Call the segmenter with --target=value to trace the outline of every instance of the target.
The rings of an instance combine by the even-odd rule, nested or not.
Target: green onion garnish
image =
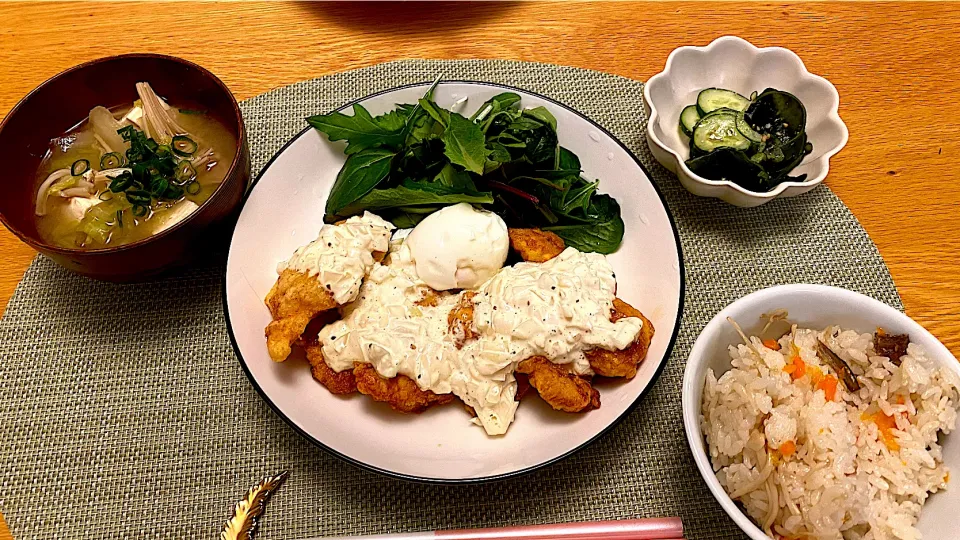
[[[185,158],[192,155],[199,149],[197,143],[187,136],[182,135],[178,135],[173,137],[171,144],[174,153]]]
[[[133,140],[137,131],[135,127],[131,125],[127,125],[117,130],[117,134],[121,135],[123,141],[128,142]]]
[[[130,142],[130,147],[126,152],[126,161],[120,154],[104,154],[101,168],[123,166],[128,166],[131,170],[110,178],[109,191],[115,193],[123,193],[132,205],[132,212],[134,216],[140,217],[148,215],[155,201],[179,201],[186,191],[194,195],[200,191],[200,185],[196,182],[197,171],[186,157],[197,152],[198,144],[188,136],[178,135],[174,137],[169,145],[160,144],[133,126],[125,126],[117,131],[125,141]]]
[[[169,184],[168,180],[161,176],[156,175],[151,178],[149,186],[149,190],[152,195],[158,198],[162,197],[163,193],[167,190]]]
[[[134,205],[150,206],[152,202],[152,198],[151,193],[143,190],[130,190],[125,193],[128,201]]]
[[[107,177],[112,179],[109,186],[110,192],[119,193],[124,191],[132,185],[134,179],[131,173],[125,171],[116,177]]]
[[[162,194],[162,198],[170,200],[177,200],[184,196],[184,190],[178,187],[174,186],[169,186]]]
[[[116,214],[117,224],[121,229],[123,226],[122,216],[123,210],[117,210]]]
[[[80,176],[90,170],[90,162],[85,159],[79,159],[72,164],[71,169],[71,175],[76,176]]]
[[[111,152],[103,155],[100,161],[100,169],[102,170],[118,168],[122,167],[125,162],[124,156],[116,152]]]
[[[190,162],[186,160],[179,162],[175,174],[177,185],[183,185],[191,182],[197,177],[197,172]]]

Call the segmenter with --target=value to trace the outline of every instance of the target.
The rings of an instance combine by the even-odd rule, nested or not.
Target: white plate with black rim
[[[519,89],[481,82],[443,81],[434,92],[436,103],[447,108],[467,96],[466,112],[504,90],[518,93],[523,107],[545,106],[557,119],[560,144],[578,154],[586,178],[600,178],[600,191],[611,194],[620,204],[625,227],[624,243],[608,258],[618,277],[618,296],[644,312],[657,330],[647,356],[633,380],[597,382],[602,407],[581,415],[554,411],[533,394],[524,399],[506,436],[490,437],[474,424],[461,406],[437,407],[419,415],[403,415],[362,395],[334,396],[312,378],[302,354],[277,364],[270,359],[265,346],[264,329],[271,319],[263,299],[275,281],[277,263],[287,259],[296,248],[313,240],[322,226],[325,201],[344,159],[344,143],[334,143],[312,128],[305,129],[281,149],[261,172],[245,201],[231,241],[225,278],[224,305],[228,329],[238,357],[255,388],[282,418],[307,439],[352,464],[395,477],[420,481],[446,483],[486,481],[529,472],[567,457],[595,441],[630,413],[660,375],[673,347],[679,327],[684,291],[682,255],[678,235],[665,201],[640,163],[616,138],[581,113],[548,98]],[[426,82],[388,90],[356,100],[373,114],[383,114],[401,103],[416,103],[431,83]]]

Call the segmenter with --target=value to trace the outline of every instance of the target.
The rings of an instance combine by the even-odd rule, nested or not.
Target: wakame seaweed
[[[800,182],[806,179],[805,174],[794,177],[788,175],[813,150],[806,133],[806,111],[800,100],[790,93],[770,88],[743,100],[743,106],[733,109],[722,107],[705,111],[699,97],[696,114],[691,108],[686,109],[687,119],[681,118],[681,130],[690,131],[691,158],[685,162],[692,172],[707,179],[731,181],[751,191],[760,192],[770,191],[784,181]],[[743,98],[738,94],[724,89],[707,89],[715,93],[726,93]],[[690,127],[691,117],[696,119],[696,124]],[[706,141],[698,146],[697,141]]]

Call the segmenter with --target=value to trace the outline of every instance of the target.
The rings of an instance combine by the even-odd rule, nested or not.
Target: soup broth
[[[137,123],[138,104],[110,110],[109,114],[121,125],[143,133],[142,142],[166,160],[165,165],[175,164],[174,173],[164,174],[148,162],[137,170],[135,142],[114,138],[101,137],[105,120],[94,125],[94,110],[89,118],[63,136],[54,139],[38,170],[37,227],[42,238],[52,244],[67,248],[95,249],[132,243],[163,231],[189,216],[218,188],[235,156],[236,139],[218,120],[185,104],[169,108],[161,102],[179,132],[171,141],[159,134],[160,141],[148,142],[146,135],[159,133],[142,118]],[[130,176],[130,182],[116,178]]]

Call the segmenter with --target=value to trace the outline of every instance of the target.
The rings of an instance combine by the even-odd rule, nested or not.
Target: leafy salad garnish
[[[330,192],[325,209],[325,221],[333,222],[367,210],[379,214],[401,228],[413,227],[427,215],[445,206],[463,202],[474,204],[499,214],[510,227],[536,227],[555,232],[569,245],[585,252],[613,253],[620,244],[625,230],[618,204],[611,196],[597,192],[599,181],[584,179],[578,157],[558,144],[556,118],[544,107],[521,109],[519,94],[502,92],[481,105],[470,117],[440,106],[432,99],[436,82],[416,104],[399,104],[392,112],[373,117],[362,105],[354,104],[352,116],[337,112],[309,117],[306,121],[334,141],[346,141],[346,159]]]

